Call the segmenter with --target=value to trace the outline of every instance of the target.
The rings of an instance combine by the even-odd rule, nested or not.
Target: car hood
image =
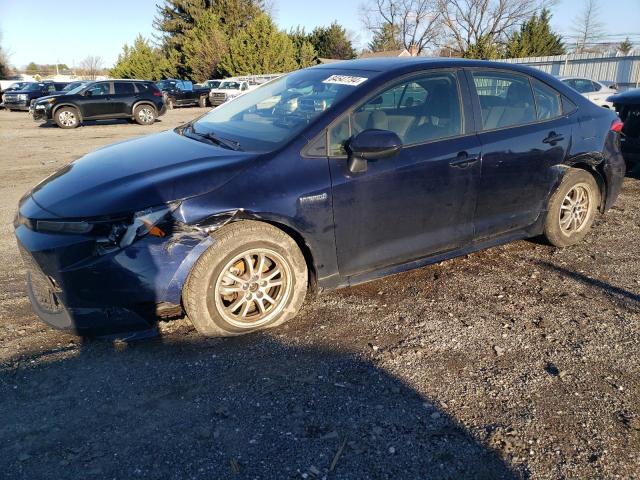
[[[624,105],[629,105],[633,104],[640,105],[640,89],[634,89],[625,92],[610,96],[606,100],[615,104]]]
[[[190,197],[213,191],[228,181],[245,168],[256,155],[228,150],[182,136],[172,131],[125,141],[99,149],[68,165],[43,181],[30,192],[31,197],[41,208],[54,215],[64,218],[86,218],[132,212],[171,201]]]

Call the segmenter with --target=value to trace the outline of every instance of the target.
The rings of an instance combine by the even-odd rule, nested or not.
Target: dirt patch
[[[640,474],[640,261],[636,252],[640,234],[640,181],[628,177],[616,207],[597,221],[592,234],[579,246],[561,251],[529,240],[518,242],[308,300],[297,319],[270,333],[223,341],[200,339],[186,319],[161,324],[161,338],[133,344],[83,340],[51,329],[38,321],[29,309],[11,223],[19,197],[34,183],[69,162],[104,144],[173,127],[198,115],[205,109],[176,109],[151,128],[119,122],[96,124],[69,131],[37,127],[26,114],[0,112],[0,362],[0,475],[4,478],[483,478],[637,478]]]

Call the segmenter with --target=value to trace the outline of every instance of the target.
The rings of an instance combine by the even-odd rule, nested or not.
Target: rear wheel
[[[78,111],[72,107],[63,107],[55,111],[54,118],[57,125],[61,128],[65,129],[69,129],[78,127],[80,123]]]
[[[198,103],[199,107],[203,108],[207,106],[207,97],[205,96],[200,96],[199,99]]]
[[[147,104],[143,104],[137,106],[134,110],[133,117],[136,122],[141,125],[150,125],[154,123],[157,115],[154,107]]]
[[[561,183],[550,199],[545,224],[544,235],[551,244],[558,247],[566,247],[580,242],[587,234],[596,216],[601,200],[599,188],[593,176],[585,170],[570,168],[566,173]]]
[[[183,300],[187,314],[199,332],[207,336],[227,336],[238,335],[277,326],[296,315],[302,304],[306,293],[308,276],[305,259],[293,239],[280,230],[268,224],[252,221],[242,221],[225,226],[213,234],[215,242],[196,262],[183,289]]]

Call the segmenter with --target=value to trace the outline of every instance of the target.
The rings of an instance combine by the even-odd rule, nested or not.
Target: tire
[[[135,107],[133,113],[133,117],[136,122],[141,125],[152,125],[155,121],[157,117],[157,113],[154,107],[148,104],[143,104]]]
[[[198,105],[199,107],[203,108],[207,106],[207,97],[205,96],[201,96],[200,98],[199,96]]]
[[[545,220],[544,235],[551,244],[557,247],[566,247],[582,241],[589,231],[598,211],[601,201],[601,196],[599,188],[593,176],[585,170],[570,168],[565,174],[560,184],[549,200],[547,214]]]
[[[72,107],[62,107],[55,111],[54,119],[59,128],[68,129],[77,128],[80,124],[80,120],[78,110]]]
[[[201,335],[219,337],[239,335],[280,325],[295,316],[301,307],[307,291],[308,273],[304,257],[293,239],[277,228],[265,223],[253,221],[240,221],[228,225],[213,233],[215,243],[204,252],[194,265],[183,288],[183,302],[187,315]],[[253,267],[255,275],[251,276]]]
[[[168,96],[165,100],[167,110],[171,110],[175,108],[175,103],[173,98],[169,97]]]

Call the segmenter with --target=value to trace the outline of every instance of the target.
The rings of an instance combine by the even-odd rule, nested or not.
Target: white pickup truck
[[[256,88],[265,83],[281,76],[281,73],[273,74],[253,75],[228,78],[221,81],[217,88],[212,88],[209,94],[209,98],[210,104],[214,107],[218,106],[225,102],[244,94]]]
[[[251,90],[252,89],[257,87],[257,85],[250,85],[248,81],[235,79],[232,78],[221,81],[218,87],[210,90],[209,97],[210,104],[214,107],[218,106]]]

